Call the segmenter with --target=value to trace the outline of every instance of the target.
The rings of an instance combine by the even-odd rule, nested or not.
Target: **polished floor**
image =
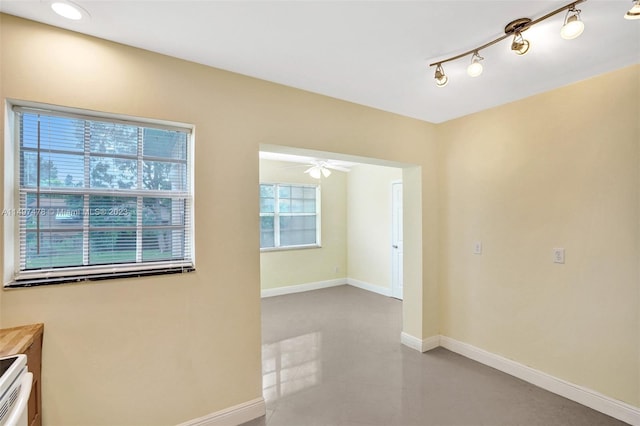
[[[262,299],[263,340],[263,386],[268,414],[244,425],[248,426],[365,425],[542,425],[623,425],[623,423],[583,406],[441,348],[423,354],[399,344],[402,305],[400,301],[348,286],[342,286],[322,290]]]

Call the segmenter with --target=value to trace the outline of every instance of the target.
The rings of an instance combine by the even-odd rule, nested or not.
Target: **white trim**
[[[566,381],[543,372],[463,342],[444,336],[440,336],[440,345],[449,350],[523,380],[554,393],[635,426],[640,426],[640,408],[609,397],[598,392]]]
[[[261,297],[263,298],[283,295],[315,290],[348,284],[346,278],[338,278],[340,279],[335,279],[301,284],[297,285],[286,286],[268,289],[261,289]]]
[[[423,353],[436,348],[440,345],[440,337],[442,336],[437,335],[429,337],[425,339],[420,339],[405,332],[401,332],[401,343],[413,349]]]
[[[391,297],[391,289],[377,285],[376,285],[355,279],[351,278],[347,278],[346,283],[350,285],[358,288],[376,293],[384,296]]]
[[[362,281],[350,278],[340,278],[336,279],[286,286],[261,290],[261,297],[263,298],[303,292],[343,285],[349,285],[385,296],[391,297],[391,289],[372,284]]]
[[[167,120],[163,120],[146,117],[140,117],[122,114],[111,113],[103,111],[85,109],[46,103],[29,101],[12,98],[8,98],[7,102],[13,110],[14,107],[45,111],[54,111],[59,114],[63,113],[67,115],[86,117],[89,119],[105,119],[110,121],[136,125],[141,124],[148,124],[167,129],[184,131],[185,130],[190,132],[195,129],[195,125],[187,123]]]
[[[4,104],[4,121],[5,125],[4,130],[4,172],[4,190],[3,209],[11,209],[19,205],[18,192],[16,189],[16,182],[19,182],[18,168],[16,166],[16,158],[19,158],[19,143],[16,143],[17,138],[15,130],[15,115],[12,111],[13,101],[7,100]],[[13,280],[14,272],[19,266],[19,251],[17,241],[19,234],[19,229],[17,221],[9,215],[3,215],[3,225],[4,234],[2,243],[4,249],[3,266],[3,284],[7,284]]]
[[[264,398],[260,397],[204,416],[199,418],[193,419],[178,425],[179,426],[236,426],[262,416],[266,415],[266,406]]]

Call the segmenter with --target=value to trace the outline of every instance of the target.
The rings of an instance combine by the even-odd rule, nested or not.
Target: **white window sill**
[[[276,247],[262,248],[261,247],[260,252],[270,252],[285,251],[298,250],[315,249],[322,248],[322,246],[317,244],[312,245],[291,246],[281,247]]]
[[[4,285],[5,290],[20,288],[33,287],[47,285],[54,285],[113,279],[132,278],[147,276],[194,272],[195,268],[191,266],[189,267],[163,268],[159,269],[152,269],[126,272],[124,271],[109,273],[80,275],[74,276],[64,276],[48,278],[39,278],[19,280],[15,280]]]

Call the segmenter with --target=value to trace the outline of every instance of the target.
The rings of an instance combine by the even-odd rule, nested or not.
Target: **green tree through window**
[[[20,265],[17,278],[30,278],[43,271],[57,271],[63,274],[85,275],[98,265],[115,265],[124,271],[162,268],[168,265],[192,266],[191,243],[191,219],[192,193],[189,183],[190,160],[188,153],[190,134],[189,129],[157,127],[151,125],[108,120],[85,116],[15,107],[19,125],[20,166],[20,213],[18,217],[20,232]]]

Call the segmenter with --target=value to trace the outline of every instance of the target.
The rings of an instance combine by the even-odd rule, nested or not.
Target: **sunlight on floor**
[[[263,358],[263,393],[266,401],[271,401],[318,384],[321,376],[320,356],[322,336],[320,332],[314,332],[272,343],[262,345]]]

